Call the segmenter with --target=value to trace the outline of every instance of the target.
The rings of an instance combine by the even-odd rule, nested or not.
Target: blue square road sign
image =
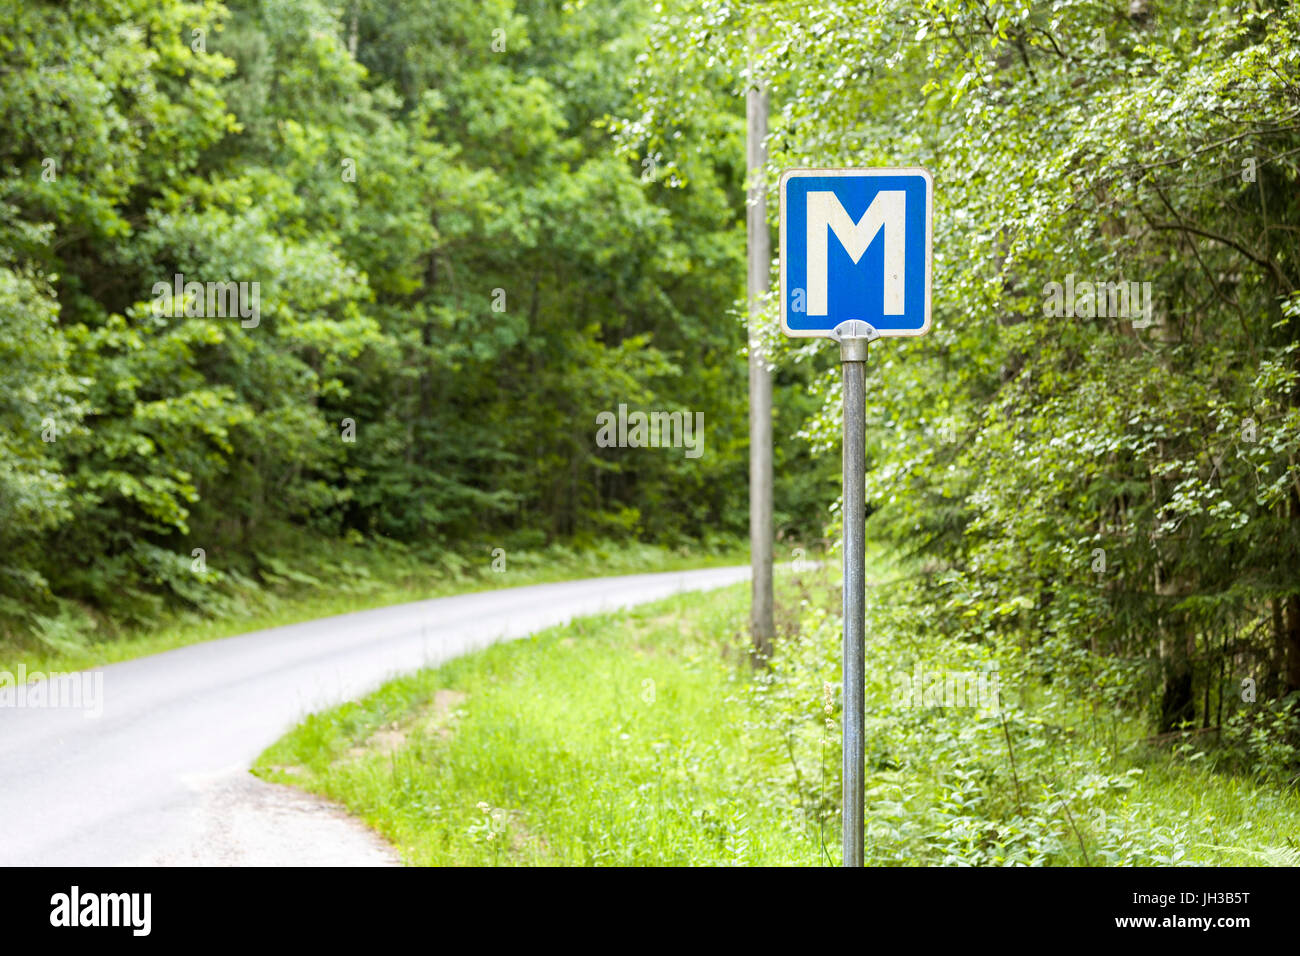
[[[830,336],[835,327],[849,320],[867,321],[880,336],[917,336],[929,331],[931,311],[933,180],[926,168],[886,168],[790,169],[780,176],[781,325],[787,335],[798,337]]]

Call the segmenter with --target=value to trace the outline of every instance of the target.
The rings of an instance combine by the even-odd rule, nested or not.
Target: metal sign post
[[[864,852],[864,811],[865,563],[865,373],[868,345],[876,333],[866,322],[848,321],[834,329],[834,337],[839,341],[843,376],[843,615],[844,625],[842,655],[843,690],[842,695],[842,860],[843,866],[862,867]]]
[[[795,169],[783,171],[780,180],[781,329],[791,337],[830,337],[839,343],[843,377],[843,696],[842,865],[858,867],[864,864],[865,662],[865,371],[868,343],[880,337],[925,335],[930,329],[931,302],[933,179],[924,168]]]

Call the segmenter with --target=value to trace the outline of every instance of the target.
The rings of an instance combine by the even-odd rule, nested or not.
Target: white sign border
[[[934,186],[933,176],[926,167],[844,167],[822,168],[797,167],[783,170],[779,179],[779,245],[780,271],[779,288],[781,299],[780,319],[782,330],[789,338],[833,338],[832,330],[793,330],[788,325],[786,206],[787,200],[787,184],[790,179],[820,176],[844,177],[853,176],[867,176],[920,175],[926,180],[926,217],[927,225],[924,294],[924,325],[918,330],[876,330],[877,337],[916,337],[929,333],[932,323],[933,222]]]

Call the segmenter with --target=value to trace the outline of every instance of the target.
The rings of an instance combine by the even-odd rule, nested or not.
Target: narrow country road
[[[626,607],[684,591],[716,588],[748,578],[748,568],[723,568],[581,580],[446,597],[307,622],[195,645],[103,668],[103,716],[91,720],[81,710],[0,708],[0,865],[273,864],[392,863],[391,850],[336,809],[295,791],[259,782],[245,772],[257,755],[305,715],[364,694],[392,676],[441,662],[497,641],[520,637],[579,616]]]

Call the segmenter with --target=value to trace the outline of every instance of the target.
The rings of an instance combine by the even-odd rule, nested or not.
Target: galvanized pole
[[[842,706],[843,721],[842,826],[842,865],[861,868],[864,857],[864,723],[865,533],[865,372],[868,344],[875,336],[875,330],[865,322],[851,321],[834,329],[840,345],[843,374],[843,602],[844,624],[842,667],[843,677]]]
[[[747,200],[748,300],[750,483],[749,488],[751,565],[751,643],[755,664],[764,662],[771,657],[774,634],[773,557],[774,542],[773,501],[772,382],[760,328],[763,301],[769,290],[771,262],[765,183],[767,156],[768,96],[759,79],[754,77],[747,92],[747,160],[748,194]],[[757,36],[751,27],[748,40],[753,50]]]

